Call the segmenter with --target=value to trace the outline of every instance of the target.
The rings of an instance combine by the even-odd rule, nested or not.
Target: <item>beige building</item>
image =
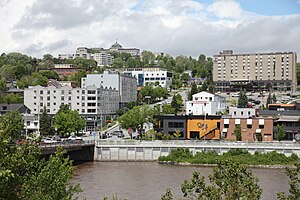
[[[296,70],[297,60],[297,56],[295,52],[282,52],[239,54],[234,54],[232,50],[225,50],[218,55],[213,55],[213,78],[217,91],[231,91],[240,90],[241,87],[247,90],[260,90],[265,89],[282,90],[286,91],[287,90],[295,91],[297,86]]]

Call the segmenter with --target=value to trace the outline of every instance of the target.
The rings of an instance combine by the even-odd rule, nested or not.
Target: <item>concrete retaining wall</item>
[[[274,143],[276,144],[264,143],[208,143],[188,144],[179,144],[175,142],[172,142],[165,144],[156,141],[152,142],[141,142],[132,144],[118,143],[111,143],[107,144],[102,142],[98,142],[96,146],[95,155],[95,160],[100,161],[157,161],[159,156],[165,156],[169,154],[171,150],[180,147],[185,148],[189,148],[193,155],[198,152],[205,151],[215,151],[220,154],[226,153],[229,149],[244,149],[248,151],[253,154],[257,151],[260,152],[265,152],[276,151],[279,153],[283,153],[288,156],[294,153],[300,156],[300,145],[298,144]]]

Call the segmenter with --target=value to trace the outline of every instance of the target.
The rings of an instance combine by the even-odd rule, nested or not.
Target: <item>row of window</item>
[[[67,93],[71,95],[72,94],[72,90],[64,91],[66,90],[60,90],[61,92],[61,94],[63,94]],[[89,90],[88,89],[87,94],[96,94],[96,90]],[[85,94],[85,90],[79,90],[77,90],[77,93],[80,93],[80,91],[81,91],[81,95],[82,94]],[[50,92],[52,91],[49,90],[45,91],[45,95],[46,93],[48,94],[52,93]],[[44,90],[40,90],[39,92],[40,94],[44,94]],[[37,90],[34,90],[34,93],[37,93]],[[56,93],[56,90],[53,90],[53,93]]]

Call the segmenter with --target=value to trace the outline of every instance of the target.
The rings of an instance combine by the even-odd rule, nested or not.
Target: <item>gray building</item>
[[[92,85],[96,86],[97,88],[101,87],[105,87],[114,89],[118,91],[119,92],[120,100],[120,108],[132,101],[136,101],[137,99],[137,91],[136,78],[131,76],[125,75],[115,72],[106,71],[102,74],[88,74],[87,77],[82,78],[81,85],[82,83],[82,88],[85,88]]]
[[[120,99],[118,91],[115,89],[104,87],[97,87],[92,85],[85,88],[73,88],[69,86],[56,87],[52,86],[47,87],[37,86],[30,87],[24,90],[24,104],[30,109],[32,114],[38,115],[43,112],[44,106],[47,110],[47,113],[51,115],[55,115],[59,109],[61,105],[68,104],[72,110],[77,110],[82,117],[86,119],[86,130],[91,131],[100,125],[107,116],[114,116],[116,111],[119,109],[119,105]]]

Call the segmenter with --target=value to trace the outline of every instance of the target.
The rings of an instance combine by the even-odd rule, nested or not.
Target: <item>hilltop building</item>
[[[75,54],[60,54],[59,53],[58,58],[63,59],[73,59],[77,57],[80,57],[88,59],[93,59],[97,62],[97,66],[102,66],[106,65],[108,66],[112,65],[113,61],[113,58],[112,53],[115,52],[124,53],[128,53],[132,55],[130,56],[136,57],[140,55],[140,50],[136,48],[124,48],[116,41],[111,47],[106,49],[104,48],[98,48],[78,47]]]

